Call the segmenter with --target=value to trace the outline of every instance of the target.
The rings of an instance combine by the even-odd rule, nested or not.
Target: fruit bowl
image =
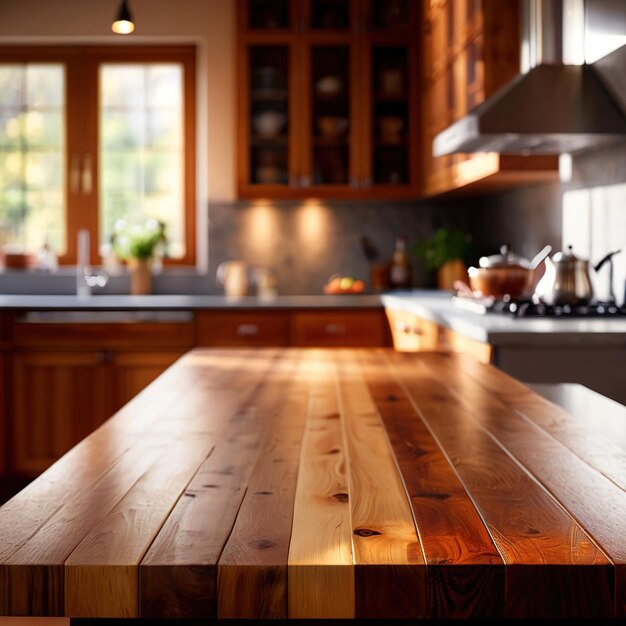
[[[357,279],[347,276],[333,275],[329,279],[324,287],[324,293],[329,295],[346,294],[359,294],[364,292],[365,288],[365,283],[363,280]]]

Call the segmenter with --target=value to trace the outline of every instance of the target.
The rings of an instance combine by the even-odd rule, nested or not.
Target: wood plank
[[[512,405],[516,410],[570,449],[577,455],[612,481],[622,489],[626,491],[626,427],[623,421],[620,425],[615,418],[588,415],[585,420],[570,413],[530,390],[526,385],[497,370],[482,368],[470,359],[464,359],[460,361],[461,367],[483,387],[506,403]],[[608,423],[604,425],[605,418]]]
[[[306,425],[303,439],[294,509],[293,526],[288,559],[288,618],[353,618],[355,613],[354,569],[352,551],[352,534],[350,514],[350,498],[346,468],[346,447],[339,418],[337,393],[334,379],[329,371],[327,361],[318,350],[308,353],[306,374],[310,389],[310,395]]]
[[[452,356],[429,354],[418,360],[399,354],[389,355],[393,368],[430,430],[446,451],[458,475],[471,495],[505,562],[505,613],[506,617],[544,618],[567,617],[604,617],[611,615],[613,567],[594,541],[570,516],[481,426],[473,413],[444,385],[446,370],[441,365]]]
[[[226,436],[219,440],[213,453],[205,461],[187,489],[193,496],[179,500],[142,562],[140,568],[140,613],[142,617],[195,618],[215,617],[217,613],[217,562],[230,533],[246,490],[250,474],[256,462],[269,428],[283,400],[283,384],[296,368],[299,359],[285,356],[281,360],[270,360],[271,370],[247,397],[242,395],[240,409],[231,418]]]
[[[283,406],[271,429],[271,433],[254,469],[234,527],[218,563],[218,618],[287,618],[287,576],[288,554],[301,443],[308,402],[307,388],[298,371],[289,383],[286,379],[281,386],[283,393]]]
[[[164,454],[133,486],[107,516],[88,533],[66,561],[65,574],[65,612],[69,617],[138,617],[138,565],[176,502],[201,464],[211,451],[214,443],[214,437],[195,434],[186,440],[173,442]]]
[[[384,434],[384,427],[355,359],[356,351],[341,350],[334,353],[337,359],[337,381],[341,421],[347,448],[355,569],[356,618],[417,618],[426,616],[426,601],[425,596],[426,570],[424,558],[413,519],[409,502],[389,444]]]
[[[544,417],[548,417],[544,403],[535,398],[535,394],[521,385],[515,385],[515,391],[505,404],[500,393],[494,393],[495,389],[509,383],[508,377],[497,370],[483,367],[465,359],[461,367],[445,364],[447,379],[465,403],[471,406],[478,420],[537,478],[601,546],[619,571],[616,576],[615,595],[615,612],[617,617],[626,617],[626,588],[623,578],[626,567],[626,542],[623,535],[623,528],[626,517],[626,492],[617,484],[595,469],[589,461],[596,461],[598,457],[594,454],[586,455],[582,437],[574,441],[575,447],[584,453],[580,456],[526,418],[526,407],[537,408]],[[564,424],[574,421],[567,415],[557,411],[558,428],[562,433]],[[596,442],[591,442],[590,447],[595,450]]]
[[[361,368],[371,394],[382,418],[408,493],[427,564],[427,615],[432,618],[502,617],[504,613],[504,563],[469,495],[445,455],[390,370],[383,352],[360,354]]]
[[[17,616],[64,616],[64,561],[96,523],[100,521],[162,453],[167,442],[163,441],[161,447],[140,446],[125,452],[119,460],[90,486],[88,493],[83,490],[76,496],[64,502],[59,510],[18,550],[3,562],[0,568],[0,574],[7,600],[2,613]]]

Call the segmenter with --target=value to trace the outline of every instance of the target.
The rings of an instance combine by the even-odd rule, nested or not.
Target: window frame
[[[91,261],[95,264],[101,263],[99,227],[99,106],[98,69],[101,63],[180,63],[183,69],[184,128],[183,199],[184,236],[185,256],[175,259],[165,259],[166,266],[193,266],[196,262],[196,47],[192,45],[124,46],[107,45],[31,46],[0,45],[0,63],[62,63],[65,67],[65,100],[66,108],[65,131],[66,152],[64,165],[66,208],[66,252],[58,258],[61,265],[71,265],[76,263],[77,234],[80,229],[88,229],[91,235]],[[83,158],[90,155],[90,167],[93,184],[90,192],[72,191],[70,165],[76,157]]]

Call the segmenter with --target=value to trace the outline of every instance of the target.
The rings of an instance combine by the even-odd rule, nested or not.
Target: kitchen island
[[[442,354],[402,354],[383,349],[284,349],[199,349],[191,351],[0,510],[0,614],[16,616],[234,618],[375,617],[605,617],[626,615],[626,472],[624,464],[626,441],[615,416],[581,421],[494,368],[465,357]]]

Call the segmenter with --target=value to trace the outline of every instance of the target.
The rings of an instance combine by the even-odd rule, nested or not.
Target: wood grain
[[[472,408],[468,408],[444,383],[446,372],[443,365],[450,356],[428,354],[418,361],[408,361],[404,355],[392,355],[393,367],[422,417],[451,459],[457,473],[470,493],[496,544],[505,561],[505,613],[506,617],[553,618],[558,616],[601,617],[612,614],[613,593],[610,587],[613,570],[609,561],[587,533],[567,513],[481,426]]]
[[[215,450],[204,462],[186,490],[192,496],[180,499],[142,561],[140,569],[140,613],[142,617],[203,618],[215,617],[217,613],[217,561],[228,538],[246,490],[250,474],[256,462],[268,432],[268,427],[279,410],[283,399],[282,381],[292,375],[298,363],[297,359],[269,360],[272,366],[248,396],[241,395],[239,408],[229,420],[225,434],[216,444]]]
[[[502,394],[494,391],[498,386],[509,385],[508,377],[496,370],[486,368],[465,359],[461,367],[445,364],[446,376],[464,402],[472,407],[481,424],[525,466],[539,480],[598,543],[620,571],[626,567],[626,544],[623,533],[623,525],[626,518],[626,492],[611,477],[622,478],[614,463],[615,457],[611,446],[607,445],[607,458],[603,461],[598,445],[603,435],[586,424],[576,422],[570,433],[566,426],[576,419],[556,407],[550,416],[551,405],[517,382],[513,383],[507,404],[503,403]],[[626,588],[617,575],[615,589],[615,616],[625,617]],[[596,468],[599,464],[612,471],[601,472]],[[540,419],[545,431],[535,425]],[[474,383],[477,379],[483,387],[477,387]],[[536,419],[526,419],[530,412]],[[585,440],[584,432],[589,433],[589,438]],[[590,416],[591,423],[598,422]],[[561,436],[554,436],[555,429]]]
[[[350,514],[350,493],[346,471],[346,448],[341,426],[335,382],[327,362],[319,352],[312,352],[307,362],[306,376],[310,387],[307,420],[303,438],[288,560],[288,617],[293,618],[353,618],[355,613],[354,569],[352,551],[352,534]]]
[[[424,558],[412,516],[410,505],[379,415],[357,364],[349,351],[337,351],[337,381],[340,411],[347,448],[354,554],[356,569],[356,617],[416,618],[426,616],[425,596],[426,570]]]
[[[371,394],[385,425],[397,462],[410,497],[413,513],[424,552],[427,566],[427,587],[428,615],[433,618],[500,617],[504,616],[504,563],[469,495],[445,455],[390,370],[383,352],[360,354],[361,368]]]
[[[212,450],[213,438],[200,435],[194,435],[185,440],[171,444],[166,451],[133,486],[122,499],[87,535],[74,550],[65,563],[65,612],[70,617],[138,617],[138,565],[176,502],[203,461]]]
[[[288,554],[301,444],[308,403],[307,389],[298,372],[291,377],[293,381],[282,384],[283,401],[279,415],[270,424],[270,435],[255,467],[231,534],[218,563],[218,618],[287,618],[287,574]]]

